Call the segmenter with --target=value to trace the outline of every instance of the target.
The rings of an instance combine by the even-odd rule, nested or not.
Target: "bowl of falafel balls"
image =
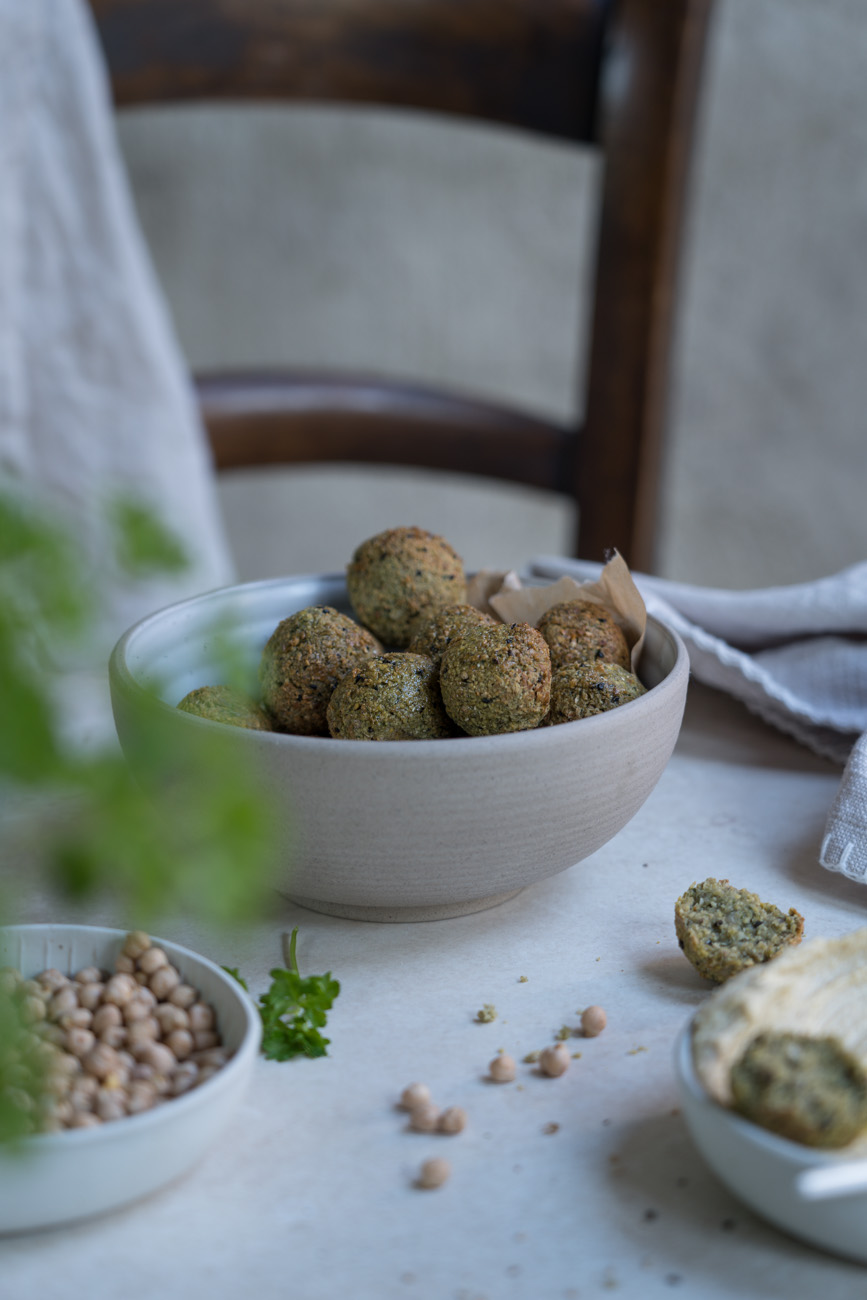
[[[672,752],[681,724],[688,679],[688,653],[676,632],[648,616],[637,665],[615,611],[582,599],[557,602],[532,621],[503,620],[445,538],[414,526],[388,529],[358,546],[344,573],[267,579],[212,591],[159,610],[133,626],[113,648],[108,671],[118,738],[133,767],[138,742],[154,725],[167,728],[193,752],[222,738],[254,772],[275,809],[281,852],[279,889],[300,905],[331,915],[378,921],[419,921],[471,913],[504,902],[535,882],[572,867],[602,847],[633,817],[655,787]]]

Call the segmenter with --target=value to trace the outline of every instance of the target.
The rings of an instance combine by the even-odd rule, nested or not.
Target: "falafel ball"
[[[328,735],[327,706],[332,693],[340,679],[353,668],[380,652],[381,648],[374,635],[331,606],[312,606],[295,613],[280,622],[265,645],[260,664],[259,675],[264,703],[281,727],[290,733],[302,735]]]
[[[441,537],[416,527],[400,527],[385,531],[365,541],[356,549],[347,570],[347,588],[352,605],[360,621],[388,646],[404,648],[409,645],[417,619],[443,606],[464,602],[466,598],[466,580],[462,560],[448,543]]]
[[[629,671],[631,667],[630,650],[623,633],[613,616],[604,606],[594,602],[579,599],[559,603],[553,606],[538,620],[537,627],[549,645],[552,667],[556,669],[572,662],[612,662]]]
[[[396,652],[380,655],[353,669],[339,683],[332,694],[327,711],[330,734],[336,738],[375,741],[437,739],[455,734],[444,709],[437,685],[437,671],[431,659],[421,655]]]
[[[545,724],[552,725],[576,720],[610,710],[637,698],[647,691],[635,675],[617,664],[599,661],[594,663],[569,663],[554,670],[552,678],[550,708]]]
[[[199,687],[188,693],[176,706],[179,710],[198,717],[228,725],[262,731],[271,731],[275,729],[273,720],[264,709],[238,689],[223,685]]]
[[[440,667],[440,686],[446,711],[455,723],[471,735],[498,734],[536,728],[548,711],[551,682],[551,667],[548,646],[541,634],[527,623],[496,624],[473,627],[446,648]]]
[[[497,620],[473,606],[465,604],[456,604],[443,607],[428,617],[419,620],[408,648],[409,652],[426,655],[439,667],[446,648],[468,630],[481,624],[496,625]]]

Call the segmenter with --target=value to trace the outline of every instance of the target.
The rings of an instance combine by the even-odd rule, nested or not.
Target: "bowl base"
[[[385,923],[425,922],[452,918],[470,914],[498,906],[522,892],[521,888],[461,902],[410,906],[374,906],[347,904],[307,898],[292,894],[286,895],[292,902],[309,910],[346,919]]]

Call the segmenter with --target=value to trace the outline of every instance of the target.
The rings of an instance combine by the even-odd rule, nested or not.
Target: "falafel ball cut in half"
[[[385,531],[363,542],[355,551],[346,573],[347,591],[356,616],[388,647],[406,648],[411,641],[417,620],[445,605],[459,604],[466,601],[466,578],[462,559],[442,537],[416,527],[401,527]]]
[[[545,721],[547,725],[553,725],[573,721],[609,711],[633,700],[646,693],[646,689],[635,675],[618,664],[599,661],[591,663],[572,662],[553,670],[550,709]]]
[[[763,1032],[754,1037],[730,1072],[734,1108],[742,1115],[770,1131],[808,1146],[828,1149],[846,1146],[867,1128],[867,1076],[859,1060],[834,1037],[815,1037],[789,1032]]]
[[[300,735],[328,735],[327,706],[336,684],[353,668],[379,653],[382,647],[371,633],[331,606],[312,606],[295,613],[280,622],[265,645],[260,662],[259,676],[264,704],[284,731]]]
[[[453,735],[455,731],[444,710],[437,683],[437,670],[430,658],[406,652],[394,652],[378,656],[357,667],[342,679],[332,694],[327,711],[330,734],[337,739],[374,741],[441,739]]]
[[[177,705],[178,710],[204,719],[238,727],[262,731],[275,731],[274,721],[267,712],[241,690],[224,685],[198,687],[186,695]]]
[[[444,606],[431,615],[419,619],[415,632],[408,648],[410,652],[427,655],[439,667],[444,653],[449,644],[458,639],[469,629],[482,625],[495,626],[498,620],[471,605],[458,604]]]
[[[551,668],[548,647],[540,633],[527,623],[485,625],[472,628],[446,648],[440,667],[440,688],[447,713],[458,726],[472,736],[489,735],[532,729],[538,726],[548,711],[551,685]]]
[[[763,902],[755,893],[733,887],[728,881],[709,878],[700,884],[694,883],[677,901],[675,907],[675,929],[679,944],[685,955],[701,976],[715,983],[722,983],[743,969],[772,960],[788,947],[801,942],[804,926],[804,917],[793,907],[785,914],[775,905]]]
[[[625,635],[609,610],[595,602],[578,599],[556,604],[546,611],[536,625],[548,644],[554,669],[573,662],[593,663],[598,662],[616,663],[626,670],[631,670],[631,655]]]

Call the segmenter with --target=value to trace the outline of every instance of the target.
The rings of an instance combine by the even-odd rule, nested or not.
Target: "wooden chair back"
[[[486,120],[600,149],[603,169],[592,282],[591,330],[581,426],[537,418],[455,393],[330,372],[247,372],[195,377],[217,467],[336,461],[414,465],[483,475],[552,490],[578,503],[576,553],[593,560],[616,546],[634,568],[653,571],[668,374],[673,329],[678,255],[700,75],[712,0],[161,0],[91,0],[118,107],[193,100],[269,100],[376,104]]]

